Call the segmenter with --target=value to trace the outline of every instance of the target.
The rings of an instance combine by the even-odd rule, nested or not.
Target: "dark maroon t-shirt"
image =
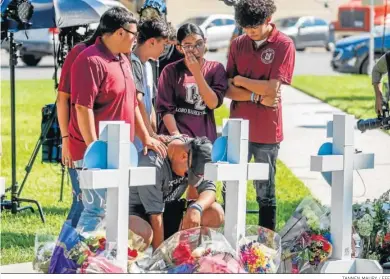
[[[173,114],[180,133],[189,135],[191,137],[197,137],[206,136],[213,142],[217,137],[215,120],[214,115],[214,111],[206,106],[200,94],[195,79],[191,73],[186,67],[183,59],[168,65],[163,70],[159,79],[157,102],[157,112],[163,117],[167,114]],[[227,88],[227,76],[223,65],[218,62],[210,61],[205,61],[202,67],[202,73],[206,81],[213,91],[217,94],[218,100],[218,107],[222,104]],[[159,128],[159,133],[165,134],[169,133],[163,121]]]
[[[273,24],[274,29],[265,43],[256,49],[255,43],[246,35],[239,36],[231,44],[227,66],[227,72],[230,79],[237,75],[257,80],[278,80],[285,84],[290,84],[292,79],[295,61],[295,48],[292,40],[284,34],[278,31]],[[250,142],[263,143],[269,144],[278,143],[283,140],[282,113],[282,102],[280,101],[277,108],[268,107],[263,105],[250,102],[239,102],[233,101],[231,105],[230,117],[248,119],[250,127],[249,132],[249,138]]]
[[[61,71],[60,82],[58,87],[58,91],[60,91],[71,94],[71,68],[75,60],[81,52],[87,48],[87,44],[81,43],[73,47],[69,53],[67,55]]]
[[[138,104],[136,98],[136,90],[129,60],[123,53],[116,58],[105,46],[99,37],[94,44],[83,51],[76,59],[71,70],[71,98],[72,106],[78,104],[88,108],[93,109],[96,133],[99,134],[99,121],[122,120],[131,125],[130,141],[134,141],[135,123],[135,109]],[[86,149],[86,145],[80,132],[77,120],[77,113],[72,113],[69,127],[69,140],[71,156],[73,160],[78,160],[82,159]]]

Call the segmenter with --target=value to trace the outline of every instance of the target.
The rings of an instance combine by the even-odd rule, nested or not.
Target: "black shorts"
[[[181,200],[171,201],[165,203],[165,209],[163,214],[164,236],[164,240],[168,239],[172,235],[179,231],[181,222],[186,211],[189,205],[195,201],[188,201],[185,199],[179,199]],[[144,206],[142,204],[138,205],[131,205],[129,211],[130,215],[134,215],[139,217],[150,223],[149,215],[146,214]]]

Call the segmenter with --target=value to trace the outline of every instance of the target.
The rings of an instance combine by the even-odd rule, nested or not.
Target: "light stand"
[[[18,191],[19,186],[18,185],[16,175],[16,133],[15,100],[15,67],[17,63],[17,46],[14,40],[14,35],[11,31],[9,34],[10,54],[9,62],[10,68],[11,106],[11,151],[12,161],[11,165],[12,173],[12,182],[11,186],[7,191],[11,190],[11,200],[7,201],[2,199],[1,202],[1,209],[11,210],[12,214],[15,214],[22,211],[30,209],[32,213],[34,210],[31,205],[22,207],[20,205],[21,202],[28,203],[32,203],[37,205],[40,215],[42,222],[45,222],[45,220],[42,209],[38,201],[30,199],[19,198],[20,194],[23,187]]]

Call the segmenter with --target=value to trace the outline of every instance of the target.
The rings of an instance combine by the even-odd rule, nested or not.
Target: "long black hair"
[[[186,37],[194,34],[199,35],[204,39],[205,39],[204,33],[203,32],[200,27],[194,24],[190,23],[186,23],[179,28],[177,34],[177,39],[180,44]]]
[[[87,34],[86,33],[87,37],[84,41],[80,42],[84,44],[87,46],[89,46],[95,43],[96,39],[101,36],[102,36],[102,29],[100,28],[100,24],[99,24],[95,31],[91,34]]]

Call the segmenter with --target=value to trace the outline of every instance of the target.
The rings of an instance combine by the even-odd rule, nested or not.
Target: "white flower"
[[[366,237],[370,236],[373,229],[374,221],[372,217],[368,214],[365,214],[357,223],[357,228],[358,230],[360,235]]]

